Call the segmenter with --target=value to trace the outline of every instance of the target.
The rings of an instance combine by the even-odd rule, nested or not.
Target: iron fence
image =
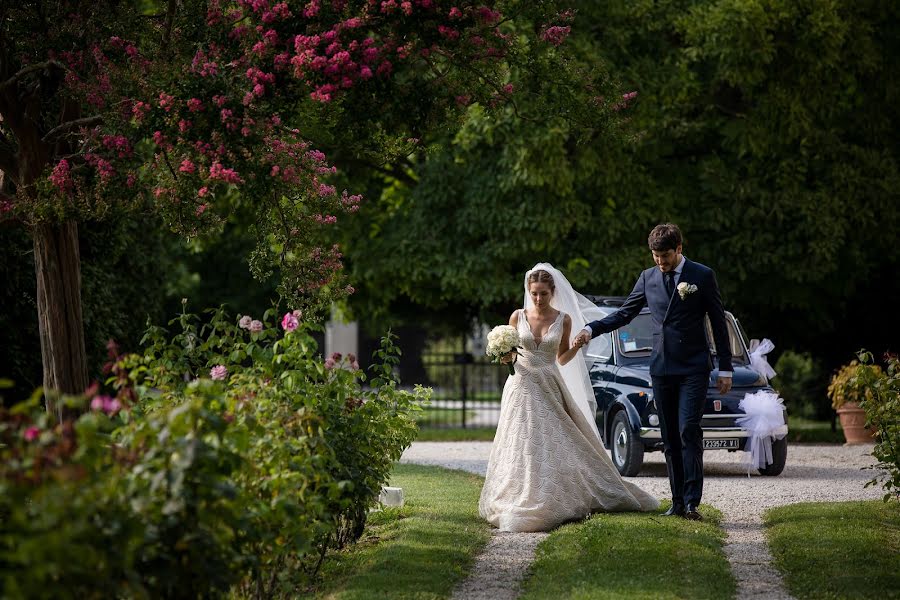
[[[501,394],[508,375],[508,369],[503,365],[493,363],[485,356],[477,356],[465,351],[457,352],[424,352],[422,359],[427,381],[421,383],[434,389],[432,398],[418,418],[420,427],[443,428],[467,428],[496,427],[499,420]]]

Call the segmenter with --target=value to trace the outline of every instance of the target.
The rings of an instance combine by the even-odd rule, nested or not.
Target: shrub
[[[116,398],[93,394],[67,402],[91,411],[52,427],[39,409],[39,396],[0,415],[0,581],[9,597],[209,597],[233,593],[260,598],[291,596],[315,573],[327,551],[357,539],[393,463],[415,436],[413,413],[426,391],[401,392],[393,375],[396,354],[390,334],[384,339],[368,386],[353,357],[332,356],[322,361],[306,326],[300,323],[282,336],[268,321],[252,328],[232,324],[220,309],[206,322],[186,313],[169,323],[179,328],[172,338],[162,327],[149,330],[145,354],[121,357],[111,366],[109,383],[116,391]]]
[[[870,364],[862,365],[856,359],[838,369],[828,387],[828,395],[831,400],[833,409],[838,410],[847,403],[851,402],[859,404],[873,393],[868,385],[876,378],[883,377],[883,372],[879,366]]]
[[[826,378],[824,370],[811,354],[787,350],[782,353],[774,367],[778,375],[777,389],[788,405],[792,415],[815,419],[825,419],[831,417],[830,406],[826,393]]]
[[[874,364],[871,353],[861,351],[853,385],[866,391],[862,395],[860,406],[866,411],[867,425],[875,430],[877,439],[873,454],[878,463],[874,468],[886,471],[884,476],[877,476],[866,485],[873,485],[881,481],[886,492],[884,500],[892,498],[900,501],[900,359],[895,355],[886,355],[886,371]]]

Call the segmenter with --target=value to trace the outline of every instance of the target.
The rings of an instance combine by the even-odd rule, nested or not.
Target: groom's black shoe
[[[703,520],[701,515],[698,510],[698,508],[694,505],[688,504],[683,514],[684,518],[690,520],[699,521]]]
[[[666,512],[662,513],[662,516],[685,516],[685,506],[678,504],[673,504]]]

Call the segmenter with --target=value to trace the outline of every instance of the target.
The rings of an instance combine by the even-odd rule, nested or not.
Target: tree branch
[[[102,123],[103,119],[98,115],[81,118],[66,122],[52,129],[42,137],[42,141],[46,143],[51,143],[62,135],[73,129],[81,127],[88,127]]]
[[[39,71],[53,67],[65,70],[64,65],[54,60],[49,60],[40,63],[36,63],[25,67],[20,70],[7,80],[0,83],[0,93],[4,92],[9,88],[16,84],[21,78],[33,72]]]

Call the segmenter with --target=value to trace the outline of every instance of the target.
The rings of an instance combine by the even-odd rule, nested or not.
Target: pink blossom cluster
[[[132,154],[132,147],[130,142],[124,135],[103,135],[101,139],[102,144],[106,149],[115,153],[118,158],[129,158]]]
[[[62,191],[68,191],[72,188],[73,184],[70,174],[70,165],[67,159],[61,159],[54,168],[48,179],[51,183]]]
[[[622,100],[612,106],[612,110],[617,111],[623,110],[628,107],[629,103],[638,95],[636,91],[632,91],[622,95]]]
[[[554,46],[560,46],[567,38],[571,31],[571,26],[552,26],[544,29],[541,34],[541,39],[549,43]]]
[[[38,427],[34,426],[30,426],[24,430],[23,435],[24,441],[31,442],[39,438],[41,431]]]
[[[92,400],[90,404],[91,410],[97,412],[103,412],[108,415],[113,415],[120,411],[122,407],[119,401],[115,398],[105,395],[97,395]]]
[[[359,210],[362,199],[362,195],[350,195],[345,189],[342,193],[340,203],[347,212],[354,213]]]
[[[224,168],[221,163],[215,162],[210,166],[209,173],[209,180],[215,180],[222,181],[227,183],[238,184],[242,183],[243,181],[235,170],[231,168]]]
[[[210,376],[212,380],[224,380],[227,378],[228,372],[227,368],[223,365],[220,364],[213,367],[210,371]]]

